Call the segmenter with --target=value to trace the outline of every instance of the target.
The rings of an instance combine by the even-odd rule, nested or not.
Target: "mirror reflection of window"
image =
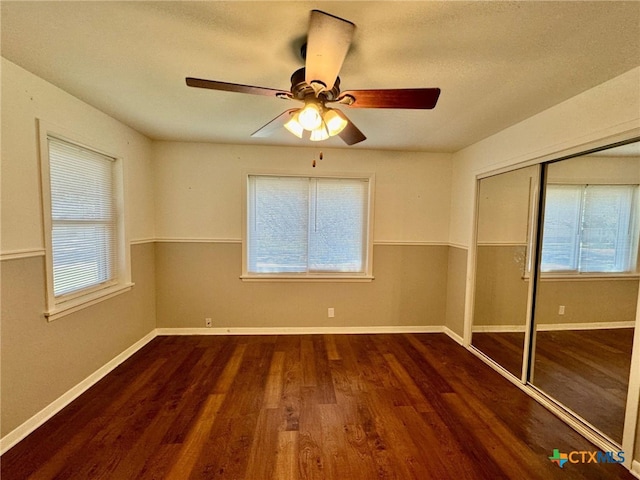
[[[637,217],[638,203],[638,185],[577,185],[549,184],[546,191],[546,199],[543,242],[544,246],[541,263],[541,272],[606,273],[627,273],[636,272],[638,227]]]
[[[571,411],[615,443],[621,444],[622,440],[639,285],[638,264],[640,201],[640,144],[636,143],[552,163],[547,166],[542,231],[542,246],[535,301],[535,348],[529,380],[534,386]]]

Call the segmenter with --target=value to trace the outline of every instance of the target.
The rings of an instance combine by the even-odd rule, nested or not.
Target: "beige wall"
[[[48,323],[43,315],[45,307],[44,251],[38,150],[37,119],[42,119],[122,157],[124,162],[126,222],[130,239],[154,238],[153,211],[151,142],[143,136],[59,89],[3,59],[2,64],[2,100],[1,257],[1,372],[2,436],[7,434],[139,340],[155,328],[154,249],[152,243],[131,246],[132,274],[135,285],[131,291]]]
[[[442,326],[445,315],[446,302],[447,246],[378,245],[374,247],[374,281],[361,283],[313,282],[244,282],[239,278],[241,271],[241,245],[237,243],[208,243],[165,242],[156,244],[157,324],[159,328],[181,328],[204,327],[204,318],[212,317],[214,327],[253,327],[352,327],[385,326]],[[329,319],[326,312],[329,307],[335,308],[335,317]]]
[[[450,246],[448,257],[447,284],[446,323],[446,327],[462,338],[464,335],[464,314],[467,264],[467,249],[454,246]]]
[[[478,196],[478,206],[477,243],[483,245],[527,244],[530,226],[529,217],[531,204],[532,192],[538,182],[538,170],[537,166],[532,166],[485,178],[480,181]]]
[[[446,244],[448,238],[451,165],[451,154],[337,149],[324,150],[324,159],[312,168],[312,160],[318,157],[319,149],[311,148],[225,145],[171,142],[155,142],[153,151],[156,199],[156,232],[159,239],[188,239],[241,240],[241,234],[243,173],[249,171],[284,172],[311,175],[339,173],[375,173],[375,203],[374,242],[432,242]]]
[[[158,326],[168,328],[203,327],[205,317],[213,317],[214,325],[222,327],[407,326],[442,326],[445,322],[446,308],[450,182],[450,154],[333,149],[324,151],[324,159],[312,167],[311,160],[318,155],[318,149],[160,142],[154,145],[157,236],[161,243],[157,245]],[[346,173],[375,174],[374,246],[373,265],[375,281],[367,283],[306,282],[244,282],[240,281],[243,191],[242,185],[247,171],[280,172],[313,175]],[[327,307],[335,308],[336,318],[327,318]]]
[[[586,280],[558,280],[542,279],[537,291],[535,323],[542,326],[554,324],[605,324],[611,322],[634,322],[636,317],[636,303],[639,283],[637,278],[607,280],[594,278]],[[524,276],[525,246],[482,246],[478,247],[476,259],[477,263],[476,272],[477,283],[476,287],[474,311],[474,331],[490,326],[505,331],[523,329],[526,321],[526,313],[528,281]],[[562,316],[558,312],[561,305],[565,307],[565,312]]]
[[[535,320],[537,325],[584,323],[630,322],[634,322],[636,318],[636,308],[639,282],[637,278],[630,279],[604,280],[591,279],[584,281],[556,281],[543,279],[538,286]],[[559,305],[566,306],[564,315],[559,314]]]
[[[550,164],[547,173],[548,182],[553,183],[582,184],[587,183],[620,184],[640,184],[640,160],[639,156],[623,157],[613,157],[598,154],[597,156],[591,155],[577,157]]]
[[[528,282],[524,277],[526,257],[526,246],[486,246],[478,246],[476,257],[476,289],[474,297],[474,316],[473,331],[480,330],[484,327],[502,327],[501,330],[511,331],[518,330],[524,331],[527,314]]]

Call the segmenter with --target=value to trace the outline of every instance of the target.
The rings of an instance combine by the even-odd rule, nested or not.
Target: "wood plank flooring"
[[[614,440],[621,444],[628,387],[634,328],[617,329],[544,331],[536,333],[536,351],[533,384],[572,410]],[[473,333],[473,344],[519,378],[521,374],[524,333]]]
[[[613,439],[621,443],[623,429],[632,352],[634,328],[619,329],[554,331],[537,333],[536,354],[533,383],[551,396],[567,406]]]
[[[158,337],[1,458],[1,479],[217,479],[276,480],[328,479],[349,480],[396,479],[474,479],[633,479],[620,464],[568,463],[561,469],[548,458],[556,448],[561,452],[592,451],[596,448],[465,349],[442,334],[379,335],[201,336]]]

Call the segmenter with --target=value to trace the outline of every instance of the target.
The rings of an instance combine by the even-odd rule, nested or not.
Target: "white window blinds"
[[[566,271],[604,273],[625,272],[635,271],[638,243],[638,223],[637,219],[638,185],[549,185],[546,192],[542,258],[542,272]]]
[[[115,200],[114,159],[53,137],[48,137],[51,202],[51,229],[53,264],[53,282],[54,296],[58,297],[108,283],[116,279],[117,245],[117,217]]]
[[[368,179],[352,178],[325,178],[285,177],[250,175],[248,182],[248,202],[247,229],[248,233],[247,266],[248,273],[341,273],[364,274],[367,266],[369,184]]]

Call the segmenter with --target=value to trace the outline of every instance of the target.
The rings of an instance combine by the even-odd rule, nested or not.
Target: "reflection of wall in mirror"
[[[537,165],[481,179],[478,192],[477,248],[476,253],[476,283],[473,331],[524,331],[526,316],[528,281],[525,277],[527,265],[527,246],[530,229],[529,214],[531,207],[533,185],[537,180]]]

